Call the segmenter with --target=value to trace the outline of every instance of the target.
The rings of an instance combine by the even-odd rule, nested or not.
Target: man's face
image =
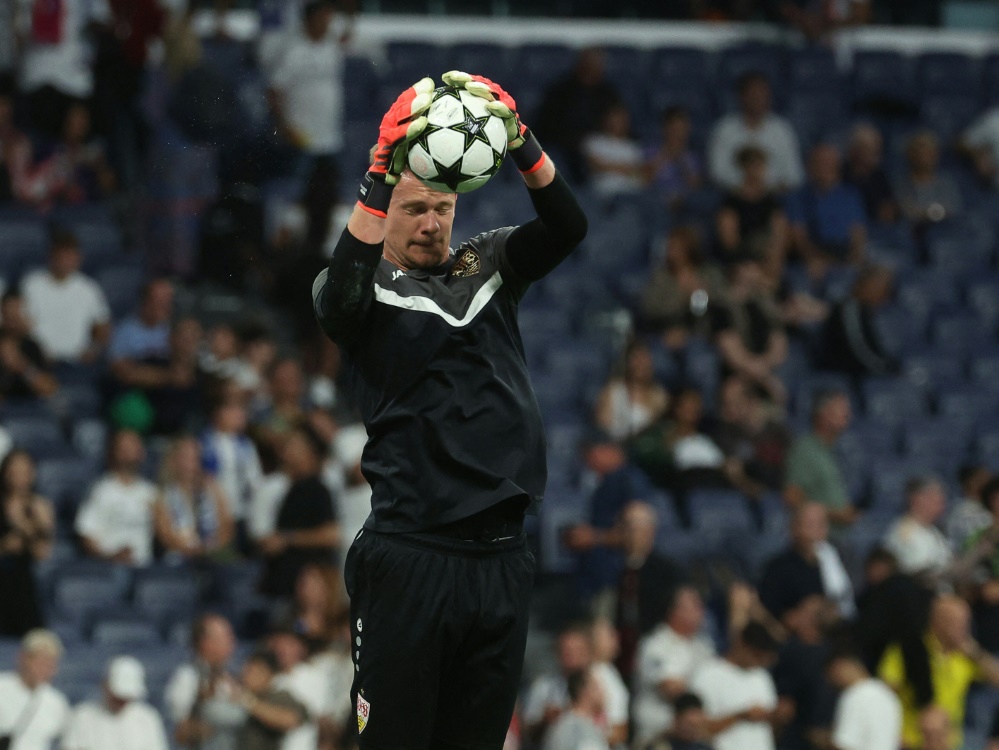
[[[59,658],[50,652],[38,650],[33,652],[23,653],[20,658],[20,674],[24,683],[33,687],[50,682],[55,676],[58,670]]]
[[[838,151],[832,146],[823,145],[816,147],[811,156],[811,174],[813,182],[821,188],[828,189],[838,184],[840,177],[840,157]]]
[[[769,84],[763,79],[755,79],[747,84],[741,95],[741,103],[744,114],[750,117],[760,117],[766,114],[770,110],[771,104],[771,93]]]
[[[199,654],[204,661],[213,666],[220,667],[229,661],[235,649],[235,637],[231,627],[227,621],[221,618],[212,618],[206,625],[204,635],[199,646]]]
[[[250,660],[244,666],[242,672],[242,681],[245,688],[252,693],[257,694],[263,693],[269,686],[273,676],[266,663],[258,660]]]
[[[64,278],[79,270],[81,263],[81,258],[79,249],[72,245],[63,245],[52,249],[50,257],[50,270],[53,276],[60,279]]]
[[[698,633],[703,625],[705,613],[703,603],[698,592],[692,588],[684,588],[678,593],[675,605],[669,616],[669,624],[671,628],[680,634],[690,636]]]
[[[574,631],[563,634],[559,640],[559,663],[564,674],[588,667],[591,660],[591,649],[588,637],[583,633]]]
[[[946,510],[946,495],[942,485],[931,483],[913,495],[912,501],[914,510],[922,517],[935,523]]]
[[[387,215],[384,254],[387,259],[404,270],[435,268],[447,260],[455,209],[456,195],[435,191],[421,182],[409,172],[404,172],[399,183],[395,188]]]
[[[792,532],[795,540],[801,546],[811,546],[826,539],[828,535],[828,523],[826,511],[823,506],[816,504],[809,504],[800,510],[795,520]]]
[[[701,740],[707,736],[706,725],[706,716],[702,708],[689,708],[675,717],[673,734],[679,739],[685,741],[692,742]]]
[[[148,290],[143,305],[143,316],[149,324],[156,325],[168,322],[172,314],[174,293],[172,285],[167,281],[157,281]]]
[[[831,399],[822,409],[822,419],[829,428],[838,433],[841,433],[847,429],[850,423],[851,417],[851,405],[848,397],[844,395]]]
[[[129,471],[137,471],[142,465],[145,460],[145,450],[141,439],[137,433],[127,431],[120,434],[115,441],[114,447],[113,462],[116,468]]]

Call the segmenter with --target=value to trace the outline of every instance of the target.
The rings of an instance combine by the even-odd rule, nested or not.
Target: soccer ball
[[[418,178],[432,188],[444,192],[466,193],[481,187],[499,170],[507,149],[507,136],[504,121],[486,109],[486,100],[454,86],[444,86],[436,88],[427,116],[428,124],[424,132],[409,145],[408,166]]]

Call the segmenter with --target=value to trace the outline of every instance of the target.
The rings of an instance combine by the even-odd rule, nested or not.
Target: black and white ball
[[[507,137],[504,121],[486,109],[486,100],[452,86],[441,86],[434,91],[433,100],[427,113],[428,125],[424,132],[410,144],[408,159],[409,169],[422,181],[437,191],[462,193],[469,192],[482,186],[499,170],[507,149]]]

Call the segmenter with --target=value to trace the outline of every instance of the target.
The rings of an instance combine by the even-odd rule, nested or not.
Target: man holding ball
[[[488,111],[505,119],[509,154],[522,174],[538,217],[530,222],[487,232],[449,249],[457,195],[433,191],[406,169],[408,144],[423,131],[435,84],[427,77],[402,93],[382,120],[373,164],[361,184],[359,200],[327,268],[312,287],[316,314],[323,329],[347,354],[353,386],[369,436],[361,467],[372,488],[372,512],[347,553],[345,575],[350,596],[355,677],[352,688],[362,749],[498,750],[502,746],[514,706],[524,656],[534,560],[526,545],[522,519],[541,502],[546,480],[545,443],[541,416],[529,377],[517,321],[518,304],[529,285],[555,268],[585,238],[586,218],[564,180],[517,115],[514,99],[490,80],[452,70],[443,81],[488,100]]]

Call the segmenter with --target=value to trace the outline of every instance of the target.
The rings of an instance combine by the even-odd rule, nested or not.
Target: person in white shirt
[[[720,187],[730,190],[737,190],[742,180],[736,157],[740,150],[748,146],[759,147],[767,156],[767,185],[777,190],[786,191],[800,186],[805,179],[798,140],[791,125],[783,118],[771,111],[772,96],[769,82],[763,74],[750,72],[741,77],[738,84],[741,111],[726,115],[717,122],[710,134],[707,149],[710,178]]]
[[[345,548],[361,529],[371,511],[371,488],[361,470],[361,460],[364,448],[367,442],[367,434],[363,423],[338,427],[333,439],[332,448],[332,459],[328,461],[324,470],[324,480],[338,500],[338,519]],[[332,474],[342,478],[342,487],[336,492],[329,477]]]
[[[567,691],[570,703],[569,710],[565,711],[554,724],[545,739],[542,750],[609,750],[609,745],[598,723],[604,712],[604,697],[600,682],[591,667],[571,674],[567,677]]]
[[[308,660],[308,647],[302,635],[293,628],[284,628],[273,631],[267,639],[267,646],[276,656],[280,671],[272,683],[273,688],[290,694],[305,710],[305,715],[297,726],[286,734],[281,744],[281,750],[315,750],[318,743],[319,732],[317,719],[323,714],[327,701],[326,670]]]
[[[58,636],[48,630],[32,630],[22,639],[17,671],[0,673],[0,737],[11,738],[10,750],[53,750],[56,741],[63,733],[69,714],[69,705],[64,695],[49,684],[58,671],[63,649]]]
[[[111,313],[103,291],[94,280],[80,272],[82,257],[76,237],[70,232],[59,230],[52,234],[47,268],[34,270],[26,275],[21,283],[22,298],[29,318],[32,322],[32,334],[50,360],[87,363],[95,361],[102,353],[109,340],[111,327]]]
[[[121,430],[113,435],[109,446],[108,472],[94,484],[78,512],[75,522],[75,529],[80,536],[85,551],[92,557],[135,566],[144,566],[153,562],[154,509],[158,492],[156,486],[141,476],[140,471],[145,459],[145,450],[141,437],[131,430]]]
[[[639,645],[634,682],[635,699],[633,707],[633,716],[636,739],[640,743],[650,741],[673,725],[673,700],[688,691],[689,681],[698,670],[715,656],[714,643],[701,633],[704,624],[705,612],[703,603],[697,590],[689,585],[677,589],[668,609],[664,622],[643,639]]]
[[[967,465],[961,467],[958,473],[958,480],[961,490],[961,497],[947,516],[945,527],[947,536],[955,553],[963,552],[968,541],[979,532],[991,525],[992,520],[991,515],[982,502],[981,491],[992,477],[991,472],[984,465]]]
[[[566,679],[569,675],[589,667],[593,660],[591,635],[587,626],[578,624],[570,624],[559,633],[557,645],[559,671],[540,675],[530,685],[523,706],[522,716],[525,736],[539,742],[550,727],[569,706],[569,698]]]
[[[961,148],[971,156],[973,167],[979,176],[992,182],[995,186],[999,188],[999,106],[994,106],[987,110],[974,120],[962,136],[960,142]]]
[[[241,398],[231,397],[218,404],[211,413],[211,424],[201,437],[202,460],[207,472],[219,482],[229,503],[229,512],[237,522],[242,522],[247,514],[252,495],[263,479],[263,473],[256,447],[246,433],[248,418],[246,408]]]
[[[836,707],[831,738],[833,750],[897,750],[901,745],[902,710],[898,697],[882,680],[872,678],[861,657],[850,646],[842,646],[833,650],[827,658],[826,669],[828,680],[841,691]]]
[[[912,479],[906,485],[906,494],[908,502],[908,511],[890,527],[884,540],[885,547],[895,556],[900,572],[907,574],[926,574],[933,575],[942,573],[952,562],[952,551],[947,539],[936,525],[946,509],[946,493],[939,480],[929,477]]]
[[[762,624],[750,621],[740,632],[724,658],[716,658],[701,667],[690,682],[690,690],[701,698],[708,720],[708,727],[716,750],[775,750],[774,727],[778,698],[774,684],[768,670],[776,661],[777,643]]]
[[[631,123],[629,111],[623,103],[611,105],[603,114],[599,130],[585,137],[582,143],[582,151],[588,162],[591,185],[597,195],[608,198],[621,194],[634,193],[642,189],[645,183],[645,159],[641,147],[630,135]]]
[[[595,620],[591,628],[593,659],[591,670],[599,684],[604,698],[603,705],[604,710],[602,718],[608,743],[613,747],[623,747],[627,739],[629,714],[629,692],[618,670],[614,665],[620,650],[620,642],[618,634],[612,623],[603,617]]]
[[[73,712],[61,744],[62,750],[168,750],[168,744],[162,720],[158,712],[145,701],[147,694],[144,668],[138,660],[130,656],[119,656],[110,661],[103,687],[104,700],[81,703]]]

